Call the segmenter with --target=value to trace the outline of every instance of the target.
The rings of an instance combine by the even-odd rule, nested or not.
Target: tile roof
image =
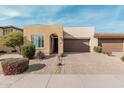
[[[23,29],[13,26],[0,26],[0,28],[4,29],[11,28],[12,28],[23,31]]]
[[[110,33],[98,32],[100,33],[95,33],[95,37],[98,38],[124,38],[124,33]]]

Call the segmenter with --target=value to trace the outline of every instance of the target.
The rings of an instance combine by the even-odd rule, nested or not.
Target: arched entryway
[[[58,35],[56,34],[51,34],[50,37],[50,44],[51,42],[50,47],[51,53],[58,53]]]

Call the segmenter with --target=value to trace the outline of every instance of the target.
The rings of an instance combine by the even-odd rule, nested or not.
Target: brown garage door
[[[87,38],[86,40],[82,39],[65,39],[64,42],[64,51],[67,52],[88,52],[89,50],[89,41]]]
[[[99,41],[99,45],[101,45],[104,51],[113,52],[122,52],[123,50],[123,40],[121,39],[99,39],[101,40],[97,40]]]

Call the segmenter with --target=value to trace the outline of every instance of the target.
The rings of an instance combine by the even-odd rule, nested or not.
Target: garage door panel
[[[118,39],[100,39],[99,41],[103,43],[122,43],[122,40]]]
[[[77,39],[65,39],[64,42],[64,51],[67,52],[88,52],[89,50],[89,40],[79,39],[75,40]]]
[[[123,41],[120,39],[115,40],[117,39],[106,39],[108,40],[104,39],[106,40],[99,40],[99,43],[102,43],[100,45],[102,46],[103,50],[103,51],[114,52],[122,52],[123,50]]]

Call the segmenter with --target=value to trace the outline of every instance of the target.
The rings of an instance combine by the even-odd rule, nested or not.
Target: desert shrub
[[[122,55],[121,60],[124,61],[124,56],[123,57]]]
[[[25,59],[26,58],[32,59],[34,57],[35,53],[35,46],[32,44],[26,44],[22,46],[21,53]]]
[[[39,59],[44,59],[45,58],[45,54],[43,52],[39,51],[36,53],[36,58]]]
[[[102,51],[103,54],[107,54],[108,56],[112,56],[112,52],[104,51]]]
[[[102,53],[102,47],[98,46],[99,47],[94,47],[94,51],[98,53]]]
[[[113,55],[112,54],[112,52],[108,52],[104,53],[107,54],[109,56]]]
[[[10,58],[8,59],[2,60],[2,62],[1,63],[4,75],[13,75],[22,73],[28,69],[29,65],[29,60],[26,58]]]

